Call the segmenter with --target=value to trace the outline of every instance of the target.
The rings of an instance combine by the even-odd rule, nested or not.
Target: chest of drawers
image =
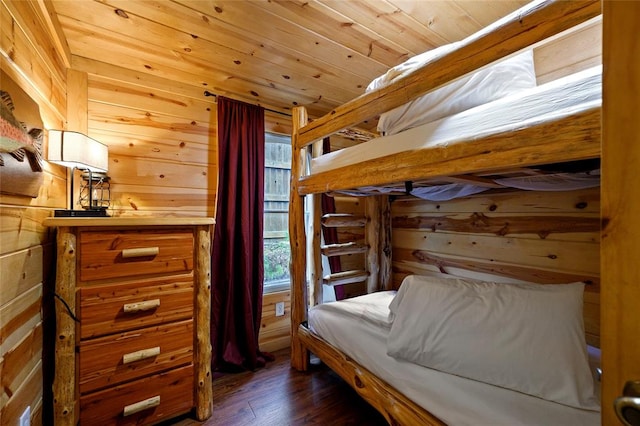
[[[125,425],[152,424],[193,410],[196,418],[202,421],[211,415],[210,284],[210,240],[212,219],[80,218],[51,218],[44,223],[57,228],[56,323],[55,377],[53,387],[55,424],[78,425]]]

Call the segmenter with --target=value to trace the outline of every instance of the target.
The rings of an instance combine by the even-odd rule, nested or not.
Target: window
[[[288,217],[291,153],[291,140],[290,136],[266,133],[265,138],[264,228],[264,293],[286,290],[290,288],[290,277],[289,273],[290,251],[288,228]]]

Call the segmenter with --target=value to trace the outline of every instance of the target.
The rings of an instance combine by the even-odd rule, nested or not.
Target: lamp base
[[[89,210],[54,210],[54,217],[110,217],[107,213],[106,209],[97,209],[93,210],[87,209]]]

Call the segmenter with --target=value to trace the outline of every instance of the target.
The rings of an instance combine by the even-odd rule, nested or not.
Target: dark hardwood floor
[[[361,399],[353,389],[336,374],[316,359],[312,359],[311,367],[308,372],[298,372],[290,368],[289,349],[274,352],[275,361],[268,363],[266,367],[257,371],[226,375],[213,380],[213,417],[204,422],[193,421],[193,417],[186,416],[166,424],[174,426],[191,426],[195,425],[212,426],[232,426],[257,425],[261,426],[308,425],[358,425],[367,426],[388,425],[383,416]]]

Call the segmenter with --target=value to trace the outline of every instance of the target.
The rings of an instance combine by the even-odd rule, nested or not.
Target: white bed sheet
[[[597,66],[504,98],[472,108],[463,112],[392,135],[380,137],[358,145],[333,152],[313,159],[311,163],[311,174],[327,171],[393,154],[424,148],[438,146],[447,146],[496,134],[534,126],[546,122],[551,122],[581,111],[599,109],[601,105],[601,66]]]
[[[384,291],[341,301],[316,306],[309,311],[309,326],[311,330],[352,358],[361,365],[446,423],[452,425],[506,426],[525,425],[564,426],[576,425],[585,426],[600,424],[600,412],[578,409],[484,383],[441,372],[410,363],[397,360],[386,354],[386,337],[390,329],[388,305],[395,295],[395,291]],[[589,348],[593,368],[599,353],[598,349]]]

